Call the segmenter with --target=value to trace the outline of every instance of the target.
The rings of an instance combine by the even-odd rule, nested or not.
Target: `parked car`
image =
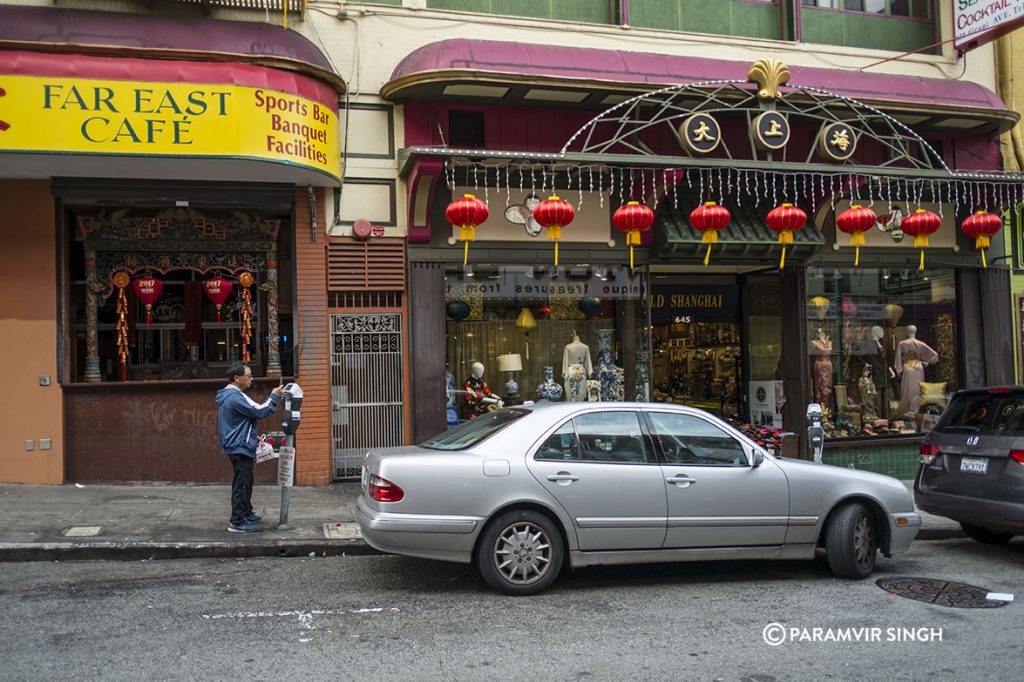
[[[357,516],[366,542],[383,552],[475,564],[485,581],[496,590],[519,595],[536,593],[551,585],[565,566],[720,559],[810,559],[823,547],[833,573],[860,579],[872,574],[879,549],[887,556],[907,550],[922,522],[903,483],[887,476],[772,456],[726,423],[698,409],[665,404],[599,403],[551,403],[501,409],[467,422],[417,446],[372,450],[365,455]]]
[[[914,486],[916,503],[921,510],[957,521],[968,536],[982,543],[1001,544],[1024,532],[1024,386],[959,391],[955,394],[935,426],[920,445],[920,463]]]

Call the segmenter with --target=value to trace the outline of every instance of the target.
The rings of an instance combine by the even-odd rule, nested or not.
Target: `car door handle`
[[[698,482],[694,478],[684,475],[677,475],[665,479],[667,482],[678,485],[678,487],[687,487]]]
[[[578,480],[578,476],[571,474],[567,472],[560,472],[556,474],[552,474],[547,476],[547,480],[555,482],[570,482]]]

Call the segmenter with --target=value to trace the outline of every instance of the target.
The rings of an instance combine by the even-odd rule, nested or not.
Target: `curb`
[[[314,553],[317,557],[379,555],[383,553],[369,546],[364,540],[344,540],[271,541],[246,543],[236,542],[141,542],[41,543],[0,543],[0,562],[73,561],[96,561],[103,560],[136,561],[200,558],[236,558],[303,557]],[[957,527],[921,529],[915,541],[933,541],[965,538],[964,533]]]
[[[306,541],[276,541],[249,543],[221,542],[184,542],[166,543],[160,542],[48,543],[0,544],[0,562],[116,560],[127,561],[166,559],[211,558],[299,557],[313,554],[317,556],[371,555],[382,554],[361,540],[328,541],[324,540]]]

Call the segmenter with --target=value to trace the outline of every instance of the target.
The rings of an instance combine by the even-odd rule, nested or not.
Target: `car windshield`
[[[463,450],[474,446],[504,428],[509,424],[529,414],[530,410],[519,408],[509,408],[482,415],[422,443],[422,447],[439,450]]]
[[[1024,396],[1013,393],[1006,394],[972,393],[964,395],[953,401],[935,429],[940,431],[986,435],[1024,436]]]

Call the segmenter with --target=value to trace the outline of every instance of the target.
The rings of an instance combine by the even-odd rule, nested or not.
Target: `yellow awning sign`
[[[202,83],[171,83],[30,76],[0,75],[0,117],[7,125],[0,130],[0,152],[112,154],[125,155],[255,159],[310,168],[336,179],[340,179],[340,137],[337,113],[324,103],[298,95],[259,87]]]

